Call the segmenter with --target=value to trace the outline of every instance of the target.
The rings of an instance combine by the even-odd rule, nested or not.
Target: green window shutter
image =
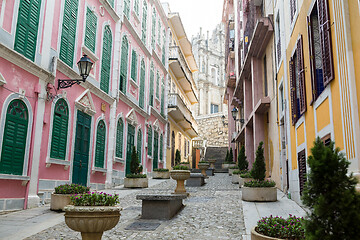
[[[39,19],[40,10],[41,4],[41,0],[20,0],[18,15],[16,31],[14,48],[15,50],[34,62],[36,49]]]
[[[150,106],[154,106],[154,68],[152,63],[150,73]]]
[[[142,152],[142,134],[141,129],[138,130],[137,143],[137,152],[139,160],[140,164],[141,163],[142,155],[141,156]]]
[[[86,19],[85,39],[84,42],[85,46],[90,50],[95,53],[96,38],[97,22],[97,18],[95,14],[89,9],[91,8],[87,8]]]
[[[150,156],[152,156],[152,128],[150,125],[148,128],[148,153],[146,153]]]
[[[139,0],[135,0],[134,3],[134,11],[138,16],[139,14]]]
[[[132,55],[131,70],[131,79],[135,81],[136,83],[137,81],[137,55],[135,50],[132,50]]]
[[[130,20],[130,1],[128,0],[124,0],[124,15],[128,18],[126,19]]]
[[[114,0],[107,0],[112,8],[114,8]]]
[[[156,96],[159,100],[159,80],[160,82],[159,72],[157,72],[156,79]]]
[[[68,106],[65,100],[63,99],[59,99],[56,103],[54,111],[53,123],[52,134],[51,144],[50,157],[58,159],[65,160],[66,152],[67,139],[68,127],[69,113]]]
[[[123,122],[121,118],[118,121],[117,125],[116,136],[116,157],[121,158],[123,157],[123,130],[124,132]]]
[[[77,20],[78,4],[78,0],[67,0],[66,2],[65,0],[64,13],[62,27],[61,42],[60,49],[59,58],[67,64],[68,66],[73,67],[73,61],[75,45],[76,32]]]
[[[142,40],[145,45],[146,45],[146,32],[147,28],[146,30],[147,18],[147,5],[146,1],[143,1],[143,8],[142,25]]]
[[[140,86],[139,101],[139,105],[142,109],[144,106],[144,102],[145,86],[145,64],[143,59],[141,62],[141,66],[140,81]]]
[[[125,94],[126,92],[127,77],[128,63],[128,41],[126,37],[124,35],[122,43],[121,55],[121,59],[120,76],[120,83],[119,90]]]
[[[161,28],[161,22],[159,18],[158,21],[158,36],[157,41],[160,46],[160,42]]]
[[[103,120],[100,120],[97,127],[96,141],[95,158],[95,167],[104,168],[105,152],[105,145],[106,133],[106,129],[105,124]]]
[[[19,175],[23,175],[23,169],[25,150],[27,134],[28,124],[28,111],[26,106],[20,99],[14,99],[9,105],[7,109],[6,116],[4,131],[3,136],[2,148],[0,162],[0,173],[6,174]]]
[[[156,31],[155,33],[156,29],[156,12],[155,8],[153,8],[152,23],[152,41],[151,45],[154,50],[155,46],[155,39]]]
[[[160,155],[159,160],[162,161],[163,159],[163,136],[161,133],[160,138]]]
[[[111,30],[109,26],[106,26],[104,31],[103,42],[102,61],[101,70],[101,74],[100,89],[107,93],[109,92],[110,77],[111,71],[111,62],[112,42],[112,37]]]
[[[161,90],[162,88],[161,93],[162,91],[161,96],[161,114],[164,118],[165,117],[164,113],[165,97],[165,93],[164,82],[164,78],[162,81],[162,85]]]

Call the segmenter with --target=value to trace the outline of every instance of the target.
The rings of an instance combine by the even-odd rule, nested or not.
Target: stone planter
[[[207,177],[206,170],[209,168],[210,164],[208,163],[198,163],[198,168],[202,171],[200,172],[204,175],[205,179]]]
[[[255,179],[251,178],[241,178],[240,176],[239,184],[239,188],[243,187],[243,186],[245,182],[249,182]]]
[[[234,164],[229,164],[223,163],[222,166],[223,169],[230,169],[228,168],[236,166],[235,162]]]
[[[124,181],[124,187],[127,188],[147,188],[148,186],[148,178],[125,178]]]
[[[52,193],[51,196],[50,210],[57,211],[64,211],[64,207],[71,204],[70,196],[72,196],[72,194],[58,194]]]
[[[213,169],[215,168],[214,164],[216,161],[216,159],[208,159],[208,161],[210,164],[210,168],[214,168]]]
[[[163,172],[157,171],[153,171],[153,179],[169,179],[170,177],[170,173],[169,171]]]
[[[188,170],[173,170],[169,172],[171,173],[170,174],[171,178],[177,181],[177,186],[175,190],[174,194],[187,194],[184,184],[184,181],[190,178],[190,171]]]
[[[261,234],[257,232],[256,232],[255,228],[256,228],[255,226],[253,229],[252,227],[251,234],[251,240],[282,240],[278,238],[269,237]]]
[[[229,172],[229,176],[232,176],[234,171],[239,170],[238,168],[233,169],[229,168],[228,170]]]
[[[242,192],[242,200],[246,201],[255,202],[272,202],[277,201],[277,188],[275,187],[262,187],[264,188],[243,187]]]
[[[189,168],[187,169],[190,169],[190,163],[180,163],[180,166],[184,166]]]
[[[81,232],[82,238],[84,240],[101,240],[104,231],[110,230],[116,226],[119,221],[120,217],[120,212],[121,208],[116,206],[111,207],[109,206],[75,206],[69,205],[65,207],[65,222],[69,228],[75,231]]]
[[[240,174],[233,174],[232,177],[232,183],[234,184],[238,184],[240,180]]]

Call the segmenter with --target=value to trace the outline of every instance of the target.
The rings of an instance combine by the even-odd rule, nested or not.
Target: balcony
[[[198,127],[197,123],[193,117],[191,112],[179,95],[179,94],[174,93],[170,93],[168,97],[168,115],[181,127],[182,127],[185,132],[188,133],[191,138],[198,136]]]
[[[169,67],[174,74],[178,81],[181,87],[186,94],[192,104],[198,102],[198,100],[192,85],[192,73],[190,69],[187,64],[187,63],[183,54],[178,46],[171,46],[169,50]]]

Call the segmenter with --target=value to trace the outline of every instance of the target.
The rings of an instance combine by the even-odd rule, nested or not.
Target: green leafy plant
[[[233,167],[229,167],[229,169],[238,169],[238,166],[231,166]]]
[[[255,229],[260,234],[270,237],[284,239],[292,240],[296,240],[305,239],[304,224],[303,226],[304,220],[303,218],[299,218],[295,216],[289,215],[290,216],[286,219],[277,216],[275,217],[272,216],[268,217],[264,217],[260,220],[259,220]],[[318,239],[323,239],[322,237]]]
[[[179,165],[181,161],[181,157],[180,152],[177,148],[175,155],[175,165]]]
[[[307,177],[308,177],[304,190],[302,198],[303,202],[310,210],[305,221],[306,238],[311,240],[318,239],[328,240],[337,239],[346,240],[355,239],[359,239],[360,225],[360,195],[356,192],[355,187],[357,182],[352,175],[347,174],[350,163],[345,157],[343,153],[340,153],[340,149],[335,147],[335,143],[331,142],[329,146],[325,146],[319,137],[317,138],[311,151],[311,155],[308,158],[308,164],[311,170]]]
[[[233,175],[239,175],[243,173],[239,170],[235,170],[234,172],[233,170]]]
[[[252,176],[250,172],[248,172],[240,174],[240,177],[243,178],[252,178]]]
[[[148,176],[145,174],[126,174],[126,178],[145,178]]]
[[[132,176],[141,175],[140,173],[142,172],[143,168],[139,163],[139,160],[135,146],[133,146],[131,155],[130,170]],[[127,174],[127,176],[131,174]],[[135,178],[134,176],[133,178]]]
[[[115,195],[108,194],[101,192],[100,193],[96,192],[88,192],[78,195],[74,195],[70,197],[72,204],[76,206],[115,206],[118,202],[119,204],[119,196],[115,194]]]
[[[263,181],[265,179],[266,167],[265,163],[264,156],[263,142],[260,142],[258,148],[256,152],[256,158],[254,164],[250,173],[255,180]]]
[[[178,166],[174,166],[173,169],[174,170],[188,170],[190,169],[186,166],[176,165]]]
[[[155,168],[157,169],[155,169],[152,171],[159,172],[169,172],[169,169],[160,168],[162,169]]]
[[[209,162],[207,161],[199,161],[199,164],[209,164]]]
[[[228,162],[234,163],[233,157],[233,153],[232,148],[230,148]]]
[[[245,182],[244,185],[245,187],[262,188],[275,187],[276,183],[273,181],[267,180],[261,181],[255,180],[251,180],[253,181]]]
[[[245,146],[242,146],[239,153],[238,158],[238,168],[241,170],[246,170],[247,172],[248,168],[248,161],[246,160],[247,158],[245,154]]]
[[[227,163],[229,158],[229,150],[227,149],[226,157],[225,158],[224,162]]]
[[[78,194],[85,193],[91,190],[90,189],[89,187],[88,187],[76,184],[63,184],[65,185],[60,185],[57,187],[55,187],[55,194]]]

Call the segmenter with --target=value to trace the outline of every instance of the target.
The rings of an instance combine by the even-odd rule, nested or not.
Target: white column
[[[110,111],[110,116],[109,133],[108,146],[107,171],[105,184],[105,188],[107,189],[111,188],[113,184],[112,181],[113,166],[114,158],[115,146],[116,126],[116,109],[117,101],[115,101],[111,104]]]

